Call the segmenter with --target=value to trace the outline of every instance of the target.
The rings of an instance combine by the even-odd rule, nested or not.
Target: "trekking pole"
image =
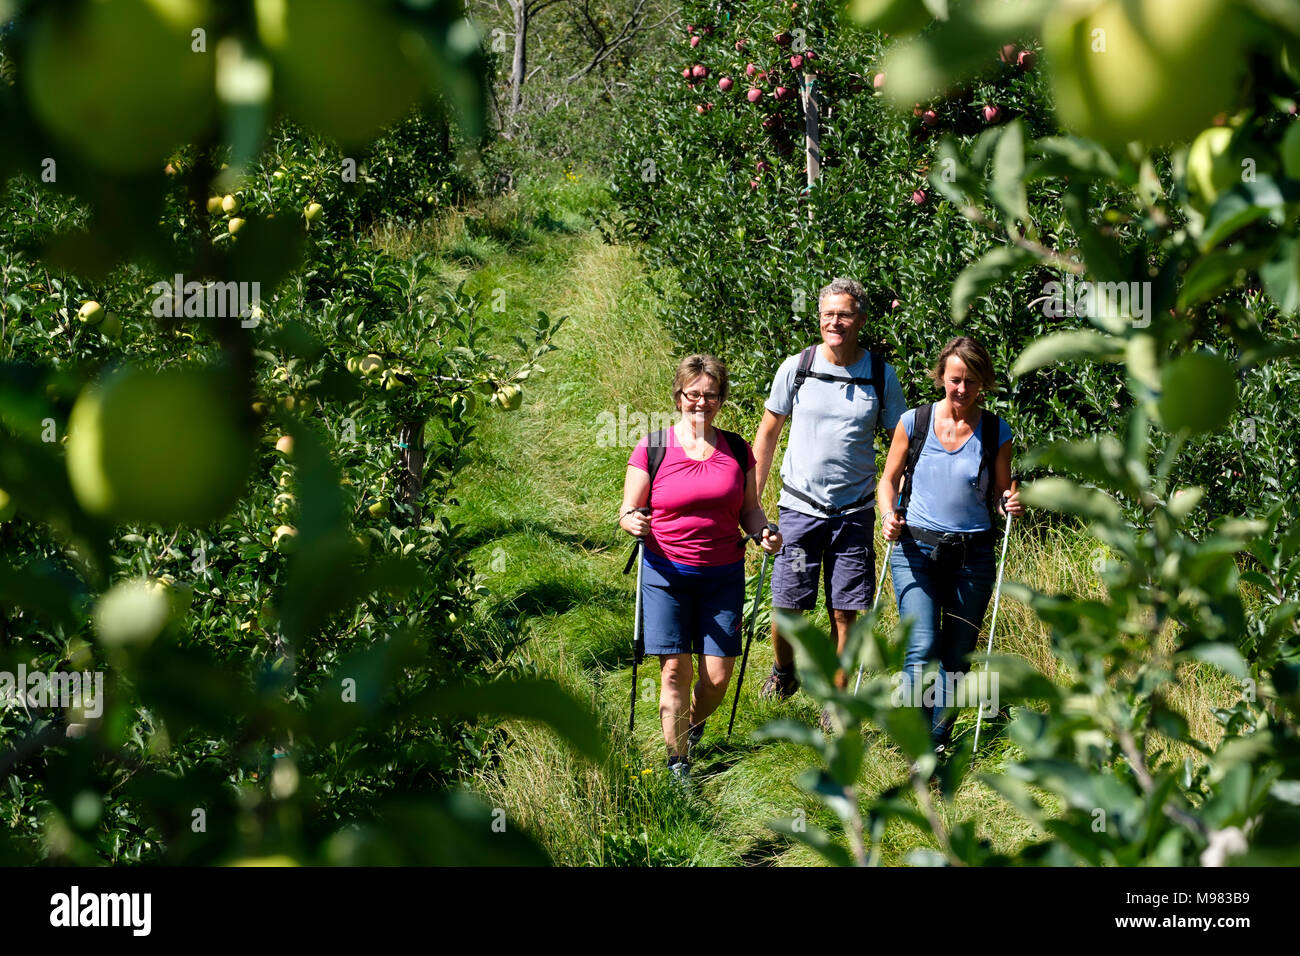
[[[635,716],[635,707],[637,692],[637,669],[642,653],[643,643],[642,626],[642,559],[645,545],[644,537],[638,537],[634,546],[632,558],[636,563],[636,580],[633,647],[633,665],[630,701],[629,733],[634,732]],[[651,510],[647,507],[635,509],[641,514],[649,514]],[[625,568],[625,574],[630,568]]]
[[[1001,556],[999,564],[994,599],[994,604],[986,653],[986,675],[988,671],[999,605],[1001,588],[1012,519],[1012,515],[1009,512],[1006,516],[1006,522]],[[977,724],[973,746],[972,757],[977,752],[980,730],[985,702],[981,701],[977,716]],[[1011,493],[1017,489],[1018,482],[1012,480]]]
[[[889,561],[895,541],[889,541],[883,559],[881,572],[873,601],[872,612],[876,611],[883,589],[883,583],[889,567]],[[864,665],[860,662],[854,689],[854,697],[858,692],[863,674]],[[896,509],[902,505],[902,485],[907,481],[904,475],[896,502]]]
[[[749,621],[747,635],[742,658],[742,663],[736,685],[728,728],[727,735],[729,737],[734,725],[740,691],[744,676],[753,635],[757,611],[762,593],[763,584],[771,553],[764,552],[757,588]],[[757,543],[761,540],[762,530],[756,533],[745,537],[745,541],[753,540]],[[770,523],[766,528],[772,535],[778,532],[778,526],[774,523]]]

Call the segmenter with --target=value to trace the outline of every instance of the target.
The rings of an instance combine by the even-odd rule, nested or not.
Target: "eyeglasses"
[[[712,392],[685,391],[681,393],[683,398],[688,402],[694,404],[702,399],[709,404],[717,403],[721,398],[720,393]]]
[[[833,320],[837,319],[841,320],[850,321],[858,317],[858,313],[854,312],[824,312],[820,313],[821,319]]]

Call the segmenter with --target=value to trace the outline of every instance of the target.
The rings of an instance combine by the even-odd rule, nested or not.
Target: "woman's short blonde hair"
[[[996,386],[992,360],[986,349],[978,342],[970,337],[960,336],[951,339],[944,347],[929,375],[938,387],[943,388],[943,377],[947,360],[956,355],[966,366],[968,371],[978,379],[985,392],[992,391]]]
[[[685,357],[679,364],[674,377],[673,390],[673,408],[679,408],[681,397],[687,385],[701,375],[706,375],[714,379],[721,397],[719,404],[727,398],[729,387],[728,373],[724,362],[711,355],[696,354]]]

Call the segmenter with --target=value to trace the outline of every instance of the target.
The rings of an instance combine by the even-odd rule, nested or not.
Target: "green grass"
[[[751,733],[778,716],[815,722],[818,708],[802,693],[783,705],[758,700],[757,691],[772,661],[763,626],[753,647],[734,734],[724,739],[730,696],[711,720],[694,768],[695,792],[685,797],[666,779],[657,709],[658,663],[651,658],[642,665],[635,732],[626,730],[631,678],[632,579],[621,574],[630,542],[614,523],[630,446],[601,444],[602,416],[667,410],[676,350],[654,318],[654,300],[631,248],[605,245],[589,223],[609,202],[597,184],[557,178],[523,185],[514,200],[496,200],[469,218],[492,223],[492,236],[467,237],[463,216],[411,241],[432,244],[446,260],[476,249],[481,262],[462,276],[472,290],[505,290],[505,308],[492,329],[502,346],[540,310],[569,317],[542,374],[525,383],[525,403],[519,412],[486,411],[474,461],[458,491],[457,517],[474,543],[473,558],[488,592],[477,608],[476,621],[485,631],[518,635],[517,664],[563,684],[577,699],[590,701],[611,738],[613,757],[603,766],[583,762],[547,731],[518,721],[505,723],[506,743],[475,783],[513,821],[536,835],[558,863],[572,865],[808,865],[820,858],[771,831],[768,821],[803,813],[808,821],[838,834],[838,824],[821,803],[798,788],[794,779],[816,761],[812,753],[790,743],[751,740]],[[1040,589],[1103,596],[1092,566],[1095,544],[1077,532],[1051,531],[1014,538],[1005,574]],[[952,803],[937,808],[946,821],[972,819],[997,850],[1009,853],[1042,835],[971,775]],[[998,623],[998,650],[1022,656],[1049,677],[1064,679],[1044,627],[1025,606],[1004,600]],[[1211,702],[1229,696],[1229,681],[1200,667],[1174,693],[1196,732],[1215,739]],[[907,761],[874,730],[858,789],[872,795],[904,779]],[[881,862],[898,865],[912,846],[933,846],[930,836],[896,823],[884,835]],[[990,727],[976,767],[988,771],[1015,757],[1008,742]],[[719,422],[752,434],[759,410],[730,408]],[[774,514],[778,482],[772,482],[765,505]],[[973,730],[974,714],[959,720],[958,734]],[[892,629],[896,615],[886,594],[885,624]],[[751,577],[757,576],[758,556],[751,552]],[[814,617],[825,627],[824,608]]]

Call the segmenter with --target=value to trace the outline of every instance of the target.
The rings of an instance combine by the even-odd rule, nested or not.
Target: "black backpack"
[[[812,371],[811,368],[818,346],[814,345],[803,350],[796,370],[794,386],[791,398],[792,402],[807,378],[813,378],[824,381],[853,384],[860,387],[869,386],[874,389],[879,409],[883,414],[884,400],[884,358],[878,353],[870,350],[871,378],[841,376]],[[785,492],[831,515],[843,514],[874,500],[874,493],[842,507],[832,508],[814,500],[793,488],[782,486]],[[878,412],[877,428],[884,432],[883,417]]]
[[[979,435],[981,446],[981,459],[976,481],[977,490],[984,498],[989,515],[992,529],[996,532],[999,526],[994,499],[994,470],[998,447],[998,415],[985,408],[982,413]],[[899,510],[906,512],[912,489],[912,477],[929,434],[932,414],[932,403],[917,407],[904,470],[904,483]]]

